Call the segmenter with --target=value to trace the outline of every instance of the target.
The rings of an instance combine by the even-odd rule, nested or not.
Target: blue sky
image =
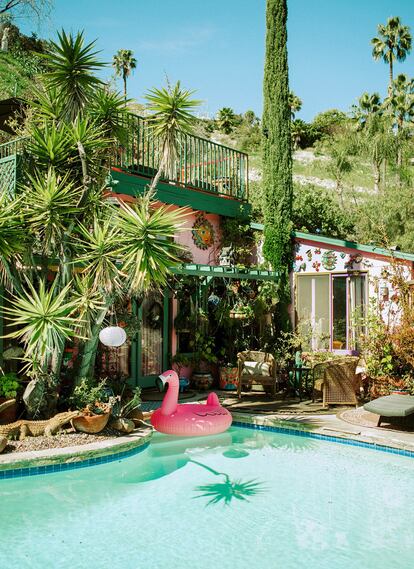
[[[220,107],[231,106],[239,113],[252,108],[257,114],[261,114],[265,23],[265,0],[116,0],[55,0],[51,17],[36,30],[45,37],[53,37],[56,29],[61,27],[74,32],[84,28],[88,39],[98,39],[97,45],[104,60],[110,62],[114,53],[120,48],[133,49],[139,65],[129,82],[129,95],[141,101],[147,88],[163,85],[166,73],[171,81],[180,80],[185,87],[197,90],[197,98],[204,100],[202,110],[212,116]],[[291,88],[303,99],[303,108],[299,117],[309,121],[318,112],[334,107],[347,111],[363,91],[386,93],[388,70],[384,63],[372,61],[370,40],[376,33],[377,23],[384,23],[389,16],[399,15],[404,23],[414,29],[414,0],[288,0],[289,13],[288,30],[288,45]],[[404,63],[396,66],[396,71],[414,75],[414,52]],[[26,30],[37,27],[27,23],[23,26]],[[109,68],[107,78],[113,73]]]

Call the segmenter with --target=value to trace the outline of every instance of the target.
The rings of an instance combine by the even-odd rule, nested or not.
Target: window
[[[343,350],[358,349],[358,342],[361,331],[360,317],[364,315],[366,304],[366,274],[328,274],[324,275],[296,275],[296,301],[297,327],[307,340],[304,349],[320,350],[324,349]]]

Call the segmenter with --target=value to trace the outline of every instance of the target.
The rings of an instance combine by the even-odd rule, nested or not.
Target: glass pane
[[[141,375],[145,377],[151,375],[159,375],[162,371],[163,335],[163,306],[161,297],[158,295],[152,295],[144,300],[142,306],[142,325],[141,346],[142,350],[141,363]]]
[[[314,316],[313,335],[313,349],[318,350],[329,349],[330,331],[330,290],[329,275],[323,275],[314,277],[314,283],[315,290],[314,294],[315,300]]]
[[[302,347],[305,350],[313,349],[314,350],[327,349],[329,345],[330,311],[329,288],[329,275],[297,276],[297,305],[298,331],[306,339]]]
[[[333,340],[332,345],[333,349],[347,349],[347,276],[333,277],[333,332],[332,336]]]
[[[312,316],[312,277],[308,276],[298,276],[296,283],[297,326],[298,332],[308,339],[302,347],[305,350],[311,350],[311,332],[312,328],[311,324]]]
[[[365,275],[356,275],[349,278],[349,289],[350,293],[349,298],[349,315],[350,313],[349,333],[350,347],[354,349],[359,349],[360,337],[364,330],[363,323],[363,319],[365,315],[366,303],[366,286],[365,288],[366,279]]]

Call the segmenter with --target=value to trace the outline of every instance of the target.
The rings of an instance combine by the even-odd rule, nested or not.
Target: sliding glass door
[[[361,332],[361,317],[365,315],[366,301],[366,274],[324,274],[322,275],[296,275],[296,306],[297,328],[306,339],[304,349],[320,350],[324,349],[341,350],[353,350],[358,349],[358,342]]]

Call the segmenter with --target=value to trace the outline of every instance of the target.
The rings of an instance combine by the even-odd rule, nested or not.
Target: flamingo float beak
[[[160,374],[156,380],[156,387],[158,388],[159,392],[163,392],[166,384],[168,383],[168,377],[164,374]]]

